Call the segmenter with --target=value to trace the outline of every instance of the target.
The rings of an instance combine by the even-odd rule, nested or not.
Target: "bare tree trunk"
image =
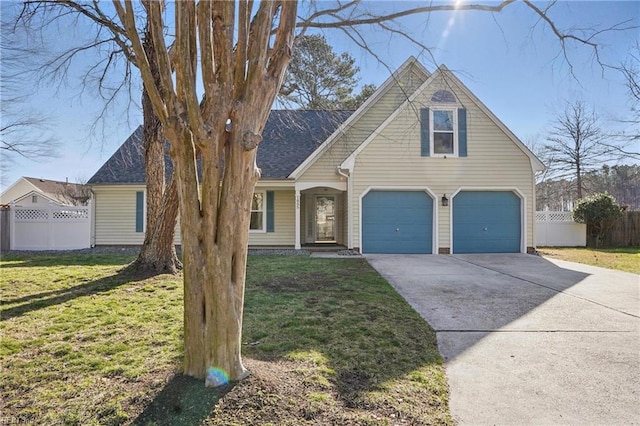
[[[175,228],[177,221],[178,208],[179,204],[176,180],[172,178],[163,195],[159,197],[161,202],[157,217],[153,221],[152,228],[148,224],[144,242],[138,257],[131,265],[132,269],[141,274],[149,274],[153,275],[157,274],[166,273],[174,274],[182,269],[182,264],[177,255],[174,244]]]
[[[241,360],[242,324],[250,214],[252,196],[259,174],[256,164],[256,149],[291,55],[298,2],[265,1],[260,3],[253,19],[251,2],[176,2],[175,79],[163,34],[162,4],[151,1],[144,3],[147,10],[159,73],[155,74],[138,37],[132,3],[115,1],[114,5],[130,37],[139,62],[139,67],[155,111],[162,123],[165,137],[171,142],[170,150],[178,192],[184,267],[184,304],[185,374],[204,379],[208,386],[219,386],[231,380],[240,380],[248,374]],[[205,97],[202,102],[196,91],[198,45],[200,50]],[[237,5],[239,17],[237,37],[234,28]],[[201,159],[201,181],[199,175],[197,158]]]
[[[256,149],[245,150],[240,130],[229,133],[223,131],[213,136],[219,141],[212,140],[207,146],[223,146],[224,163],[220,161],[220,153],[215,149],[202,150],[202,203],[213,202],[215,209],[201,209],[192,193],[198,188],[193,172],[193,157],[195,150],[192,143],[175,144],[172,153],[176,166],[180,196],[190,201],[180,204],[181,227],[188,231],[183,234],[184,287],[185,300],[184,323],[185,353],[184,374],[205,379],[208,386],[219,386],[230,380],[240,380],[248,374],[241,360],[241,340],[251,197],[259,175],[255,165]],[[183,137],[192,138],[186,132]],[[258,113],[254,121],[260,120]]]
[[[578,160],[576,164],[576,175],[577,195],[577,199],[581,199],[583,195],[583,187],[582,176],[581,163],[579,158],[578,156]]]
[[[146,188],[146,228],[145,239],[138,257],[129,267],[137,273],[148,275],[167,273],[175,274],[183,267],[177,256],[174,243],[175,227],[177,221],[178,203],[177,187],[172,174],[171,183],[167,186],[165,180],[165,141],[162,131],[162,125],[154,111],[147,90],[143,88],[142,100],[143,116],[143,136]],[[151,39],[147,33],[143,40],[143,47],[147,56],[151,70],[155,77],[156,81],[159,81],[157,65],[154,50],[151,45]]]

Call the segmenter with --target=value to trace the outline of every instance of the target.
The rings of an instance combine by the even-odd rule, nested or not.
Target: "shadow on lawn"
[[[94,253],[66,254],[54,254],[33,252],[29,254],[13,254],[11,252],[2,254],[2,269],[32,267],[65,266],[71,266],[122,265],[128,263],[134,259],[136,255],[135,253]]]
[[[106,292],[121,286],[127,284],[143,280],[150,277],[150,275],[135,275],[127,271],[122,271],[116,274],[67,288],[30,295],[10,300],[3,300],[3,306],[19,303],[23,303],[16,306],[0,310],[0,321],[4,321],[12,318],[21,316],[27,313],[63,303],[74,299],[80,297],[98,294]]]
[[[347,259],[342,267],[335,269],[330,265],[307,272],[300,270],[291,276],[267,277],[248,282],[245,305],[245,340],[257,342],[244,350],[245,356],[268,362],[284,358],[290,353],[319,353],[326,358],[327,366],[336,372],[329,379],[335,383],[339,397],[346,407],[368,410],[373,409],[365,394],[371,391],[381,390],[387,382],[414,373],[415,381],[432,380],[438,387],[438,378],[428,376],[438,372],[427,367],[441,365],[435,333],[413,309],[363,260]],[[423,373],[416,372],[427,366]]]
[[[224,387],[214,388],[206,387],[204,381],[180,374],[176,374],[137,418],[133,421],[133,425],[149,426],[147,425],[168,426],[197,425],[207,418],[220,398],[233,389],[234,383]]]

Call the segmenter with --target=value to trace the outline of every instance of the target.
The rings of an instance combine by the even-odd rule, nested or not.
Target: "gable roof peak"
[[[414,56],[410,55],[392,74],[390,78],[398,77],[406,71],[411,66],[413,66],[423,73],[428,78],[431,74],[421,62]]]
[[[321,156],[324,151],[336,141],[341,134],[361,117],[407,74],[413,70],[417,74],[420,81],[424,83],[431,77],[431,73],[425,68],[415,56],[411,55],[381,84],[367,100],[360,105],[356,111],[352,114],[312,153],[288,176],[296,179]],[[406,96],[412,95],[415,91],[410,92]]]

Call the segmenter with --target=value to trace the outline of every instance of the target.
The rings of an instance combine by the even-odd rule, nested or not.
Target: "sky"
[[[429,15],[416,15],[400,22],[409,35],[431,49],[427,52],[400,36],[375,28],[364,29],[362,33],[378,60],[356,45],[340,31],[326,29],[323,33],[336,52],[348,51],[357,61],[361,84],[373,83],[379,85],[411,55],[416,56],[430,71],[445,63],[485,105],[523,141],[542,140],[566,101],[582,100],[596,111],[604,127],[620,127],[619,121],[630,115],[629,97],[620,71],[598,65],[591,47],[568,42],[565,57],[557,37],[524,4],[513,4],[500,13],[472,11],[440,12]],[[22,176],[74,182],[88,180],[142,121],[141,113],[135,105],[127,110],[123,101],[109,111],[98,130],[90,130],[105,104],[93,89],[82,86],[79,76],[97,59],[94,51],[74,62],[66,80],[47,80],[38,84],[29,81],[20,89],[27,95],[23,107],[47,117],[52,135],[59,143],[57,156],[37,162],[25,160],[9,163],[4,155],[1,159],[9,168],[3,171],[0,181],[3,190]],[[626,21],[625,27],[640,26],[640,1],[566,1],[555,4],[549,14],[559,29],[604,28]],[[640,29],[602,33],[595,40],[600,46],[600,62],[617,66],[630,59],[633,46],[640,38]],[[90,29],[79,21],[69,26],[48,28],[47,38],[59,48],[89,34]],[[406,2],[367,1],[366,5],[378,11],[393,11],[412,3]],[[3,22],[15,9],[15,4],[3,0],[0,4]],[[133,100],[138,103],[139,93],[134,91]]]

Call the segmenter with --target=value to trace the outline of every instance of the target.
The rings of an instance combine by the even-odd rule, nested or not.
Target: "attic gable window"
[[[451,92],[447,90],[438,90],[432,95],[431,102],[438,103],[456,103],[456,101],[455,97],[452,92]]]

